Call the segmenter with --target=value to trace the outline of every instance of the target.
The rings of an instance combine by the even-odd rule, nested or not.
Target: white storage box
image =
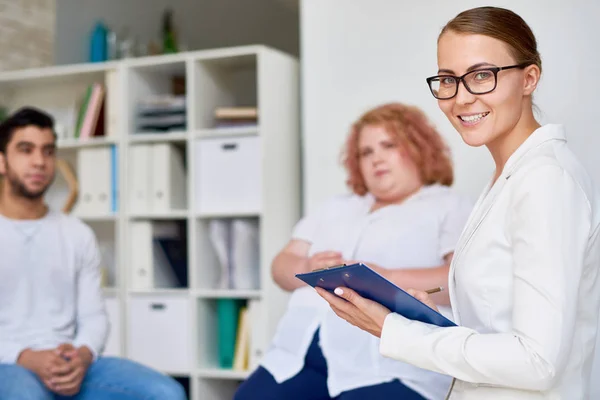
[[[195,197],[196,209],[202,215],[260,214],[262,202],[261,154],[260,137],[225,138],[208,138],[198,140],[195,144],[195,162],[196,168]]]
[[[130,299],[130,305],[128,323],[128,358],[163,372],[188,374],[191,368],[192,346],[189,302],[188,298],[175,295],[152,295],[144,296],[136,295]]]

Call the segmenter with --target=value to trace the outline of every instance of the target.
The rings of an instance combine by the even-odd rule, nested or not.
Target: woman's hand
[[[342,253],[335,251],[322,251],[315,254],[308,258],[307,263],[307,273],[315,270],[335,266],[343,263]]]
[[[315,287],[316,292],[327,301],[336,315],[353,325],[377,337],[381,337],[381,334],[386,317],[392,312],[382,305],[371,300],[366,299],[360,296],[354,291],[348,288],[335,288],[336,296],[319,287]],[[439,312],[434,302],[430,299],[429,295],[425,292],[412,289],[407,289],[408,293],[433,309]]]
[[[334,290],[337,296],[317,286],[316,290],[320,296],[324,298],[330,305],[333,311],[341,318],[353,325],[377,337],[381,337],[382,330],[385,319],[390,312],[388,309],[380,304],[362,297],[352,290],[347,288],[338,288]]]
[[[436,311],[439,312],[439,311],[436,305],[431,299],[428,293],[421,291],[412,289],[408,289],[407,292],[408,293],[431,308]]]

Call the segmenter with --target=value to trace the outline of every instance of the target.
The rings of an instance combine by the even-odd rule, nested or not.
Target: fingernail
[[[335,294],[340,296],[343,295],[343,290],[340,288],[336,288],[334,291]]]

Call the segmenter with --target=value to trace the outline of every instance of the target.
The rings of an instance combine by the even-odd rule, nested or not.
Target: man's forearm
[[[20,365],[25,368],[29,369],[28,365],[27,360],[29,354],[32,350],[28,348],[26,348],[19,352],[15,359],[14,363]]]
[[[72,343],[74,347],[79,348],[86,346],[95,358],[104,348],[109,332],[110,327],[107,316],[104,312],[99,309],[94,314],[78,319],[78,333]]]

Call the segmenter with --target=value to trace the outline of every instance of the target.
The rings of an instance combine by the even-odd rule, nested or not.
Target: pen
[[[444,288],[442,287],[436,287],[438,288],[434,288],[427,290],[426,291],[427,294],[431,294],[439,292],[444,290]]]

